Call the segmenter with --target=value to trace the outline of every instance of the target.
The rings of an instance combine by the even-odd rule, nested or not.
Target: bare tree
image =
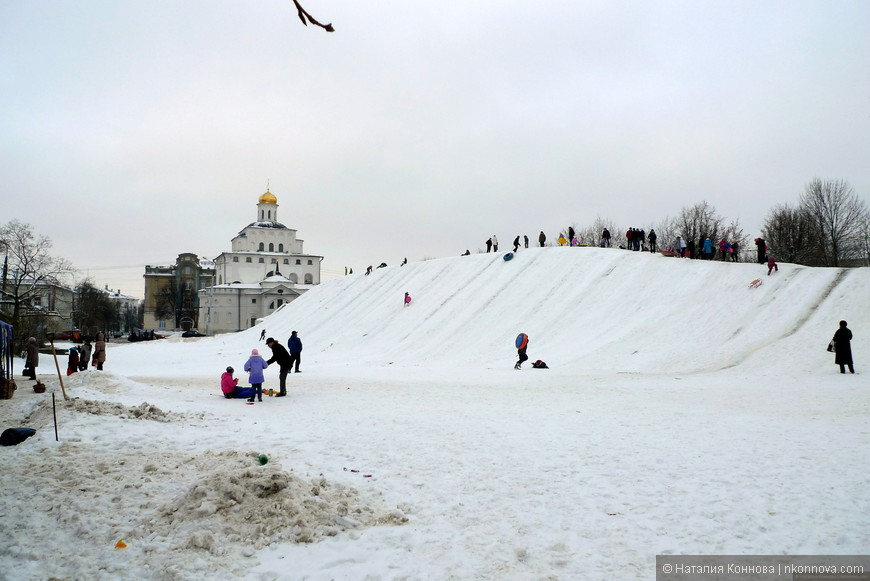
[[[587,244],[590,246],[600,246],[602,239],[602,235],[605,228],[609,230],[611,234],[611,244],[618,247],[620,232],[621,228],[614,226],[614,221],[608,218],[603,218],[598,215],[592,225],[582,228],[575,224],[572,224],[576,235],[582,244]],[[624,242],[624,231],[621,238]]]
[[[818,239],[818,235],[815,231],[815,223],[806,211],[798,207],[793,207],[787,204],[783,204],[775,207],[768,212],[761,229],[762,236],[770,248],[773,255],[780,261],[808,265],[818,264],[819,260],[815,253],[814,241]]]
[[[839,266],[847,259],[858,259],[862,258],[861,243],[861,230],[868,218],[868,210],[866,202],[857,196],[851,186],[844,180],[822,180],[815,177],[807,186],[800,200],[800,208],[807,213],[815,226],[815,249],[824,266]]]
[[[85,279],[76,287],[76,298],[77,302],[74,319],[76,326],[83,331],[86,335],[95,336],[97,331],[113,331],[117,329],[120,318],[119,306],[112,301],[106,293],[95,287],[90,279]]]
[[[74,270],[70,262],[65,259],[52,256],[49,252],[53,244],[49,238],[34,233],[31,225],[12,220],[0,228],[0,249],[4,254],[4,262],[2,288],[2,300],[3,314],[13,326],[20,327],[23,315],[47,284],[59,285],[62,279],[71,275]],[[16,332],[16,345],[21,337],[20,333]]]
[[[689,247],[701,248],[705,239],[710,238],[715,245],[723,238],[734,244],[735,240],[726,234],[726,229],[723,225],[724,221],[718,214],[714,206],[705,201],[703,201],[692,206],[687,206],[682,209],[676,220],[675,226],[678,231],[675,235],[680,235]]]

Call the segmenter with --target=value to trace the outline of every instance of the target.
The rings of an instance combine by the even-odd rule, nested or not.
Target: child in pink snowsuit
[[[405,292],[404,301],[404,306],[409,306],[412,300],[412,299],[408,292]]]
[[[778,272],[778,266],[773,256],[772,255],[768,255],[767,263],[768,265],[768,276],[770,275],[772,270],[774,270]]]

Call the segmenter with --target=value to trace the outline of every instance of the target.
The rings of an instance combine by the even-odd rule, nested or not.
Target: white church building
[[[309,287],[320,283],[321,263],[324,257],[303,253],[303,240],[296,238],[296,231],[278,222],[278,199],[268,190],[257,201],[257,219],[242,230],[231,240],[231,251],[220,254],[215,260],[215,286],[199,290],[199,326],[209,334],[240,331],[254,326],[258,320],[273,313],[305,292]]]

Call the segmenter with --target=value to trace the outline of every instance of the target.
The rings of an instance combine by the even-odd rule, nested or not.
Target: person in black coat
[[[266,341],[266,345],[272,350],[272,357],[266,362],[269,364],[276,362],[279,366],[279,381],[280,391],[278,397],[286,396],[286,378],[291,366],[292,361],[287,349],[273,338],[269,337]]]
[[[845,373],[845,367],[848,366],[850,373],[855,373],[854,369],[850,342],[852,338],[852,334],[851,330],[847,328],[847,322],[843,320],[839,324],[839,328],[835,333],[833,339],[835,346],[835,363],[839,365],[841,373]]]

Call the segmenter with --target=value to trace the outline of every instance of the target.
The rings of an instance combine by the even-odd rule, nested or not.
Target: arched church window
[[[292,273],[288,276],[288,280],[293,283],[296,284],[298,281],[298,277],[296,273]]]
[[[306,274],[304,280],[305,280],[305,284],[313,284],[313,278],[311,274],[309,273],[310,274]]]
[[[271,211],[268,211],[268,219],[271,220]]]
[[[284,252],[284,247],[283,243],[279,243],[278,250],[280,252]]]
[[[259,251],[264,251],[264,243],[262,242],[260,242],[258,248]]]
[[[269,252],[274,252],[274,245],[273,243],[269,243]]]

